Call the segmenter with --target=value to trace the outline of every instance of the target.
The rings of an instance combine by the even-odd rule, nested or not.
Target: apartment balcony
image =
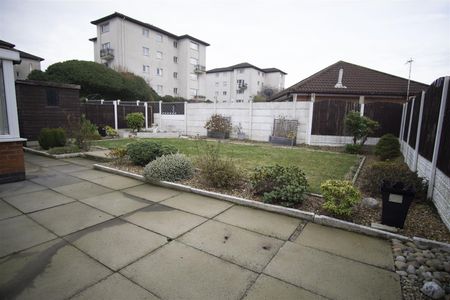
[[[194,70],[195,73],[200,74],[205,73],[206,71],[206,67],[201,65],[195,65]]]
[[[192,99],[195,100],[199,100],[204,101],[206,98],[206,96],[200,95],[195,95],[197,96],[193,96]]]
[[[248,86],[247,83],[241,83],[243,84],[239,84],[238,87],[238,91],[241,92],[245,91],[246,90]]]
[[[112,60],[114,57],[114,49],[108,48],[104,49],[101,49],[100,52],[100,58],[109,61],[107,60]]]

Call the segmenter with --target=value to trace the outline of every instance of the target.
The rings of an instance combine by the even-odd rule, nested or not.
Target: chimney
[[[343,69],[341,68],[339,71],[338,80],[335,86],[333,87],[338,88],[348,88],[342,84],[343,73]]]

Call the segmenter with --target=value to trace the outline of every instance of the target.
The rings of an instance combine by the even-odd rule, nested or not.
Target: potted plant
[[[229,138],[230,133],[232,129],[231,121],[229,117],[226,117],[219,114],[213,114],[210,118],[206,123],[204,127],[205,128],[207,129],[207,137],[221,139],[225,139]]]

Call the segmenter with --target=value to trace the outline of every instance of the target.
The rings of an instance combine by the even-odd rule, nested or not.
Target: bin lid
[[[381,188],[382,193],[383,192],[387,192],[395,194],[406,195],[414,196],[416,192],[415,188],[411,185],[407,185],[404,183],[399,181],[395,182],[387,181],[388,180],[383,180]]]

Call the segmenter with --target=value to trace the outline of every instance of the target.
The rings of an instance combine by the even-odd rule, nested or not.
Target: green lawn
[[[277,163],[283,165],[296,165],[303,169],[307,176],[311,192],[320,193],[320,183],[327,179],[344,179],[345,175],[350,171],[351,167],[356,165],[358,161],[357,156],[349,154],[314,150],[300,147],[288,148],[284,148],[274,147],[269,144],[236,144],[225,142],[221,142],[221,153],[226,156],[234,159],[239,167],[249,171],[255,167],[261,165],[268,165]],[[205,141],[172,138],[174,139],[150,139],[165,144],[170,144],[176,146],[180,152],[192,157],[198,156],[205,148]],[[123,146],[135,140],[125,139],[119,140],[106,140],[94,142],[94,145],[109,148],[113,148]]]

